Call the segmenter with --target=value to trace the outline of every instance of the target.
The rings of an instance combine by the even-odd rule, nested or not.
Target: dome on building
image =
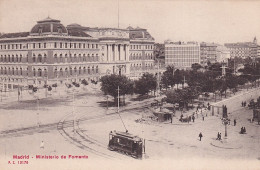
[[[48,18],[45,19],[40,21],[37,21],[37,24],[32,28],[30,33],[31,35],[35,34],[39,35],[37,34],[65,34],[65,36],[68,32],[66,28],[66,27],[62,26],[64,25],[60,23],[60,20],[58,20],[52,19],[48,17]]]

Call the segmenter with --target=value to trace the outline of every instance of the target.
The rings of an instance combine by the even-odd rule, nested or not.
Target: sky
[[[155,39],[156,42],[161,43],[168,39],[175,41],[190,41],[223,43],[236,42],[252,41],[255,36],[260,40],[260,0],[238,0],[240,1],[230,0],[225,1],[223,0],[193,0],[187,1],[175,0],[173,1],[167,0],[79,0],[0,0],[0,32],[8,33],[15,32],[29,32],[36,22],[48,17],[60,20],[65,26],[72,23],[77,23],[83,26],[92,27],[118,27],[118,4],[119,6],[119,28],[126,28],[127,26],[146,28]]]

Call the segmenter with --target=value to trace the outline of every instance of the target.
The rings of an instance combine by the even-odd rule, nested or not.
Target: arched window
[[[79,57],[78,62],[79,62],[83,61],[81,59],[81,54],[79,54]]]
[[[60,54],[60,62],[63,62],[62,54]]]
[[[19,62],[22,62],[22,55],[20,53],[20,57]]]
[[[88,56],[87,61],[90,62],[90,54],[88,54]]]
[[[8,56],[8,62],[10,62],[11,61],[10,56],[9,54]]]
[[[86,56],[87,55],[83,54],[83,61],[86,61]]]
[[[83,67],[83,73],[86,74],[86,67]]]
[[[70,66],[70,75],[72,75],[72,68]]]
[[[23,72],[21,66],[20,69],[20,75],[23,75]]]
[[[36,76],[36,71],[34,67],[33,70],[33,76]]]
[[[81,67],[79,67],[79,76],[81,73]]]
[[[68,76],[68,70],[69,69],[65,68],[65,76]]]
[[[17,67],[16,66],[16,71],[15,75],[19,75],[19,71]]]
[[[59,76],[62,77],[63,75],[63,70],[64,69],[60,68],[60,72]]]
[[[38,76],[41,77],[42,75],[42,71],[39,67],[38,72]]]
[[[90,67],[88,67],[88,74],[90,74]]]
[[[57,54],[55,54],[54,57],[54,62],[57,63]]]
[[[34,54],[33,55],[33,62],[35,63],[36,62],[36,58]]]
[[[65,56],[64,62],[67,63],[68,61],[68,57],[66,53]]]
[[[74,74],[77,75],[77,69],[78,68],[74,67]]]
[[[18,59],[18,55],[16,55],[16,62],[20,61]]]
[[[38,62],[40,62],[41,64],[42,60],[42,55],[40,53],[38,56]]]
[[[14,69],[13,67],[12,69],[12,75],[14,75],[15,74]]]
[[[92,73],[95,73],[95,69],[93,65],[92,68]]]
[[[45,53],[44,56],[43,62],[46,63],[47,61],[47,57]]]
[[[57,77],[57,68],[55,68],[54,73],[54,77]]]
[[[74,56],[74,62],[77,62],[77,57],[75,53]]]
[[[46,78],[47,76],[47,70],[48,69],[44,68],[44,73],[43,73]]]
[[[12,55],[12,59],[11,62],[14,62],[14,55]]]

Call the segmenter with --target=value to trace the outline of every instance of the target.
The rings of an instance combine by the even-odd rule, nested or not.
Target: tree
[[[173,73],[174,69],[174,67],[169,66],[167,67],[165,72],[163,72],[163,74],[161,78],[161,83],[166,90],[168,90],[166,89],[170,86],[173,87],[175,85]]]
[[[110,95],[114,97],[114,99],[115,103],[116,103],[118,92],[118,86],[120,89],[120,95],[132,94],[133,93],[134,85],[133,81],[132,81],[125,76],[112,74],[113,75],[108,75],[101,77],[100,82],[101,80],[101,89],[104,93],[106,95]]]
[[[135,87],[134,91],[139,94],[143,95],[148,93],[150,91],[154,90],[154,91],[156,90],[157,82],[156,77],[152,74],[148,73],[144,73],[140,79],[136,81],[135,82]]]
[[[84,86],[88,85],[88,83],[84,78],[81,82],[81,84],[86,85]]]

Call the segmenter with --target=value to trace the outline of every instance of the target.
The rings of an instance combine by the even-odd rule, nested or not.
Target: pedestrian
[[[199,137],[201,142],[201,139],[203,136],[201,132],[200,131]]]
[[[219,135],[220,135],[218,131],[217,138],[216,140],[219,140]]]
[[[44,149],[44,141],[42,141],[40,145],[40,148],[43,149]]]
[[[241,106],[243,107],[244,106],[244,102],[242,100]]]
[[[244,107],[246,107],[246,100],[244,103]]]
[[[202,117],[204,122],[204,115]]]
[[[193,114],[192,119],[194,123],[195,118]]]
[[[234,119],[234,126],[236,126],[236,119]]]
[[[246,129],[245,126],[243,130],[244,132],[245,133],[246,133]]]
[[[219,135],[219,140],[221,140],[221,132]]]
[[[241,132],[239,133],[243,134],[244,132],[244,130],[242,126],[241,128]]]

